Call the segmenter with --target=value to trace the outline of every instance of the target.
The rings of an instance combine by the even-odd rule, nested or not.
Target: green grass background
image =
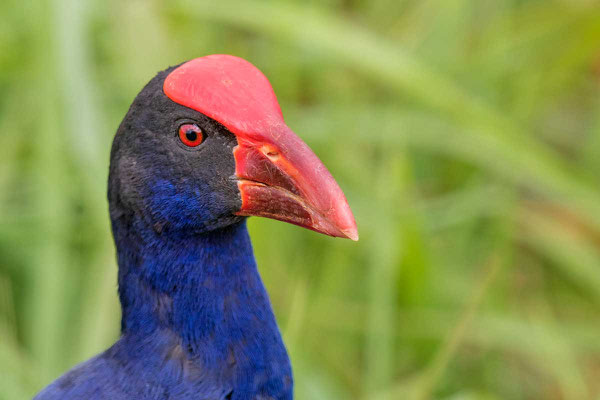
[[[600,4],[591,0],[374,0],[277,1],[2,0],[0,12],[0,399],[26,399],[68,368],[109,346],[118,336],[119,309],[116,294],[116,268],[105,197],[109,149],[113,134],[135,95],[157,71],[191,58],[213,53],[231,53],[250,60],[267,75],[275,88],[288,124],[316,151],[344,189],[357,219],[360,242],[329,238],[288,224],[253,218],[249,224],[259,265],[294,365],[297,399],[445,399],[449,400],[496,399],[600,400]]]

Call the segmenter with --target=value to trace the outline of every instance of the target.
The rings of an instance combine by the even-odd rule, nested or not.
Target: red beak
[[[278,138],[276,143],[255,142],[238,138],[239,145],[234,149],[238,185],[242,198],[242,206],[237,215],[267,217],[295,224],[327,235],[358,240],[358,233],[353,215],[342,191],[327,169],[306,144],[285,125],[280,125],[279,132],[273,136]]]
[[[285,123],[273,89],[265,76],[250,63],[237,57],[226,55],[211,55],[186,62],[172,71],[165,79],[163,91],[174,102],[198,111],[222,124],[237,137],[238,145],[234,151],[236,163],[236,176],[243,204],[237,215],[268,217],[291,223],[333,236],[359,240],[354,218],[343,193],[327,169],[304,142],[291,131]]]

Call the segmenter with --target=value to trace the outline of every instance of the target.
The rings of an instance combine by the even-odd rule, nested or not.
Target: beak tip
[[[356,227],[352,227],[354,228],[345,229],[340,231],[345,235],[345,237],[350,239],[355,242],[359,240],[359,236]]]
[[[359,237],[358,232],[354,231],[355,232],[344,232],[348,238],[352,240],[353,241],[357,242],[359,239]]]

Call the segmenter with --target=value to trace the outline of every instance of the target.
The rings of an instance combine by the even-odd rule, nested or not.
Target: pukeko
[[[158,73],[137,96],[119,127],[112,146],[108,187],[109,209],[119,268],[118,272],[119,294],[122,308],[121,337],[108,350],[69,371],[37,395],[37,400],[104,399],[196,399],[201,400],[292,399],[293,383],[290,362],[274,317],[268,297],[258,272],[245,222],[247,216],[262,216],[288,222],[332,236],[358,240],[354,217],[341,190],[326,168],[305,143],[286,126],[274,92],[265,76],[249,62],[230,55],[212,55],[192,60]]]

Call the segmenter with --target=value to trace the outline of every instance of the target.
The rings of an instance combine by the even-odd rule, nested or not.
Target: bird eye
[[[190,147],[195,147],[201,144],[203,140],[203,135],[201,129],[195,124],[184,124],[179,127],[179,137],[182,143]]]

